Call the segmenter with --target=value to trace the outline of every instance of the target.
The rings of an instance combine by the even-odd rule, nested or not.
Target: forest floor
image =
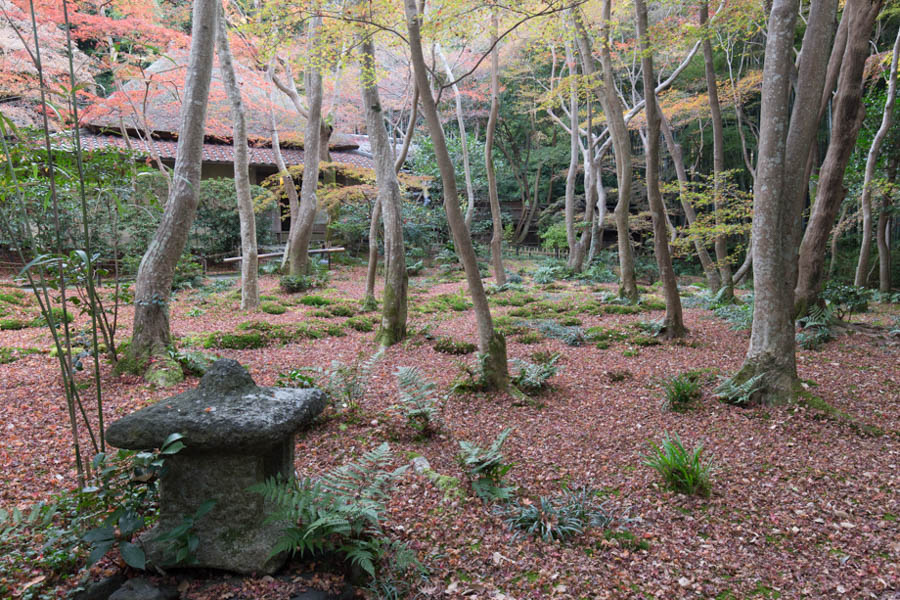
[[[434,350],[436,339],[476,342],[475,319],[458,293],[465,286],[456,273],[447,280],[432,269],[410,280],[410,339],[387,350],[374,367],[358,412],[335,414],[297,440],[296,469],[309,476],[354,459],[388,440],[398,466],[421,454],[436,472],[462,481],[459,495],[446,494],[409,469],[389,502],[386,529],[413,547],[430,574],[416,586],[421,597],[516,598],[899,598],[900,588],[900,371],[897,339],[847,333],[816,350],[798,350],[798,367],[806,391],[803,403],[742,409],[714,399],[717,377],[735,372],[745,355],[749,335],[702,307],[686,308],[687,342],[657,342],[637,325],[663,316],[654,301],[635,315],[604,312],[613,285],[562,281],[538,286],[530,280],[535,265],[524,260],[508,266],[525,274],[525,291],[492,294],[494,316],[511,313],[609,331],[606,340],[573,346],[543,334],[519,333],[507,336],[509,358],[528,359],[537,352],[559,353],[560,372],[550,380],[552,388],[529,401],[506,393],[448,393],[465,365],[474,366],[475,354],[453,356]],[[281,315],[241,312],[237,283],[229,280],[178,293],[171,309],[171,328],[180,348],[199,348],[209,332],[238,332],[240,324],[252,320],[290,327],[303,323],[331,334],[321,339],[300,338],[256,349],[208,351],[242,362],[259,385],[275,385],[280,374],[302,367],[327,367],[334,359],[349,363],[374,354],[373,333],[362,331],[377,313],[335,318],[327,310],[336,303],[357,312],[364,285],[363,267],[342,267],[334,271],[327,289],[309,292],[327,299],[329,306],[302,305],[303,294],[283,295],[274,276],[261,279],[262,293],[287,310]],[[0,331],[0,347],[11,349],[1,365],[0,508],[27,507],[75,485],[71,441],[56,360],[48,355],[51,342],[45,327]],[[461,439],[486,447],[508,426],[512,431],[502,450],[512,466],[505,479],[531,500],[583,485],[592,488],[614,521],[564,542],[545,542],[510,530],[499,515],[472,494],[456,457]],[[687,447],[701,444],[713,467],[711,494],[707,498],[684,496],[663,489],[655,472],[642,464],[645,453],[667,433],[678,434]],[[399,398],[394,373],[398,366],[418,366],[446,397],[437,435],[419,440],[392,408]],[[288,599],[302,587],[299,577],[214,578],[181,582],[181,598]],[[101,376],[106,423],[198,383],[194,376],[172,389],[157,389],[132,376],[115,377],[105,364]],[[62,594],[72,584],[55,584],[51,576],[12,560],[8,552],[0,561],[0,596],[33,597]],[[705,394],[689,412],[662,409],[662,382],[685,371],[699,371]],[[890,327],[899,307],[878,305],[853,320]],[[33,299],[15,297],[0,318],[34,317]],[[130,336],[132,309],[126,305],[119,316],[119,338]],[[114,555],[92,568],[96,577],[117,568]],[[499,320],[514,332],[517,320]]]

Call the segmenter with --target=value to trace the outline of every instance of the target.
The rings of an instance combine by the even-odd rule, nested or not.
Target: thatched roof
[[[81,124],[94,130],[120,132],[123,126],[128,131],[150,131],[156,139],[176,139],[180,126],[180,113],[187,61],[186,52],[175,52],[156,61],[144,70],[142,78],[130,81],[119,91],[102,101],[93,105],[82,113]],[[283,147],[303,148],[303,137],[306,123],[282,93],[277,91],[275,103],[269,102],[269,85],[265,80],[263,73],[235,62],[236,74],[241,90],[248,133],[253,145],[263,146],[271,140],[270,111],[274,113]],[[219,68],[216,63],[213,70],[207,113],[206,134],[208,140],[230,141],[232,136],[231,106],[226,93]],[[330,139],[330,150],[349,150],[358,147],[351,139],[335,131]]]
[[[97,134],[85,131],[81,135],[81,143],[84,151],[107,151],[111,150],[134,153],[141,156],[156,156],[165,160],[175,160],[178,141],[154,139],[146,140],[134,137],[124,138],[117,135]],[[204,143],[203,148],[203,161],[212,164],[230,164],[234,163],[233,145],[229,143]],[[373,169],[373,161],[368,155],[354,150],[331,151],[332,161],[369,169]],[[274,152],[270,147],[251,147],[249,149],[250,166],[276,167]],[[284,149],[282,152],[286,165],[302,165],[304,160],[304,151],[297,149]]]

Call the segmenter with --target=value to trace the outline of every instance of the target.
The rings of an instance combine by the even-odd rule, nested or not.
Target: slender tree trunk
[[[274,112],[274,89],[270,89],[269,100],[272,105],[270,109],[271,135],[271,141],[277,167],[282,179],[282,184],[288,199],[289,207],[290,229],[292,230],[299,218],[299,199],[296,186],[284,160],[281,150],[278,130]],[[282,271],[288,266],[290,255],[290,232],[282,257],[281,267]],[[272,83],[274,76],[274,61],[269,66],[267,72],[267,79]],[[276,208],[278,212],[279,224],[281,220],[281,209],[280,205]]]
[[[422,49],[420,32],[421,20],[414,0],[405,0],[405,6],[411,56],[417,83],[420,90],[421,108],[429,129],[444,186],[444,204],[457,253],[465,270],[469,291],[472,298],[478,331],[478,348],[482,355],[483,375],[486,385],[493,388],[504,389],[508,386],[508,373],[505,338],[494,330],[487,297],[484,291],[470,234],[459,207],[454,170],[447,148],[436,105],[428,84],[427,69]]]
[[[393,161],[376,79],[375,48],[371,37],[360,40],[361,58],[361,79],[362,97],[366,110],[367,128],[375,162],[377,193],[376,206],[383,212],[385,257],[385,284],[383,296],[382,323],[375,339],[381,347],[388,347],[402,340],[406,335],[408,278],[406,269],[401,214],[401,196]],[[373,218],[373,225],[378,221]]]
[[[838,254],[838,243],[841,235],[846,228],[848,207],[847,203],[842,203],[841,212],[838,218],[836,226],[833,229],[831,237],[830,252],[831,259],[829,265],[827,276],[829,279],[833,277],[836,266]]]
[[[724,225],[722,214],[724,209],[722,194],[725,161],[724,156],[724,130],[713,59],[713,53],[709,33],[704,30],[703,35],[703,51],[713,134],[714,208],[716,225],[720,230]],[[727,243],[725,235],[721,233],[715,236],[715,245],[716,261],[724,296],[719,296],[721,300],[726,301],[733,299],[733,290],[732,271],[728,255]],[[708,2],[704,1],[700,7],[700,23],[702,29],[708,22]]]
[[[381,204],[379,198],[376,198],[373,204],[370,221],[369,238],[369,248],[365,294],[363,302],[363,307],[368,310],[373,310],[377,308],[377,301],[375,297],[375,284],[377,271],[378,255],[378,225],[381,219]]]
[[[507,282],[502,257],[503,227],[494,166],[493,154],[494,138],[499,112],[499,70],[497,41],[499,22],[496,10],[491,13],[491,42],[493,47],[491,53],[491,108],[486,130],[485,153],[485,161],[492,223],[491,258],[496,286],[502,286]]]
[[[802,204],[807,182],[796,175],[803,172],[818,123],[817,104],[824,87],[827,54],[817,51],[831,43],[836,0],[822,0],[812,3],[797,70],[797,92],[791,113],[791,74],[794,70],[794,40],[799,0],[773,0],[769,17],[764,64],[757,177],[754,192],[752,243],[755,296],[751,337],[746,359],[741,369],[731,380],[732,384],[741,385],[751,382],[754,390],[751,400],[766,403],[785,401],[793,396],[798,381],[795,352],[795,328],[793,314],[793,290],[796,279],[796,256]]]
[[[688,180],[681,147],[675,140],[665,114],[660,112],[663,136],[674,165],[679,186],[679,198],[689,226],[696,221],[696,213],[687,195]],[[703,270],[706,275],[709,288],[715,293],[721,288],[720,274],[701,239],[696,236],[692,236],[694,245]]]
[[[597,192],[597,211],[594,218],[593,227],[589,252],[587,258],[587,263],[590,265],[598,253],[602,251],[604,226],[604,222],[606,215],[606,189],[602,182],[602,173],[600,169],[600,161],[595,159],[595,184]]]
[[[655,77],[652,58],[648,38],[648,26],[647,9],[644,0],[634,0],[637,30],[640,41],[642,73],[646,105],[645,110],[647,122],[646,166],[647,191],[654,231],[654,248],[665,297],[666,311],[663,328],[660,334],[667,338],[682,338],[687,334],[683,323],[682,308],[669,248],[664,206],[659,185],[659,159],[660,113],[655,93]]]
[[[621,282],[620,295],[636,303],[639,298],[636,282],[633,251],[630,238],[629,215],[632,186],[632,163],[630,139],[623,114],[623,105],[616,92],[613,66],[609,44],[610,0],[603,0],[601,18],[602,26],[601,43],[602,89],[599,97],[607,120],[615,156],[617,176],[618,199],[614,213],[617,231]],[[583,15],[574,19],[577,33],[576,37],[586,70],[585,75],[590,79],[596,71],[588,33],[582,21]]]
[[[467,135],[465,125],[461,94],[457,85],[453,83],[452,88],[454,95],[458,128],[460,133],[461,149],[466,186],[467,202],[467,208],[465,214],[465,223],[467,228],[471,229],[471,223],[474,215],[475,207],[475,199],[474,188],[472,182],[471,172],[467,142]],[[436,45],[436,49],[437,53],[442,62],[449,81],[454,81],[454,76],[450,65],[440,45]]]
[[[570,160],[566,178],[565,197],[565,224],[568,250],[569,248],[567,267],[577,272],[582,269],[584,254],[575,227],[575,187],[580,156],[579,143],[579,106],[576,86],[572,83],[569,87],[569,106]],[[570,79],[574,82],[577,73],[575,60],[571,44],[567,39],[565,45],[566,59],[568,66]]]
[[[290,246],[289,273],[293,275],[300,275],[306,272],[309,259],[308,249],[317,210],[317,188],[319,179],[320,153],[322,136],[321,117],[323,94],[321,70],[314,66],[310,66],[306,75],[306,89],[309,106],[304,141],[304,166],[297,226],[292,225],[289,242]],[[314,17],[310,24],[309,33],[309,47],[314,48],[321,28],[321,17]]]
[[[877,226],[876,239],[879,261],[879,290],[884,293],[889,293],[892,287],[891,260],[891,243],[890,234],[892,219],[892,195],[888,193],[882,195],[882,205]],[[894,184],[900,164],[900,158],[893,156],[890,161],[887,171],[887,178],[888,184]]]
[[[219,3],[217,42],[217,49],[222,77],[231,105],[231,113],[233,124],[234,179],[240,225],[241,245],[241,287],[242,293],[241,310],[255,310],[259,305],[258,274],[258,254],[255,218],[250,190],[249,169],[249,157],[246,122],[244,116],[243,104],[235,73],[225,18],[224,11]]]
[[[169,321],[169,302],[175,267],[183,251],[197,209],[207,108],[216,34],[217,4],[211,0],[198,0],[193,4],[191,48],[181,111],[181,125],[172,184],[161,222],[140,264],[135,285],[135,311],[132,341],[128,348],[126,360],[119,361],[119,368],[143,373],[149,381],[162,385],[175,383],[182,378],[181,369],[168,358],[167,349],[171,343]]]
[[[417,85],[413,84],[413,92],[411,104],[411,111],[409,122],[400,151],[397,156],[394,167],[398,174],[401,170],[406,160],[411,143],[414,135],[416,122],[418,117],[419,90]]]
[[[872,189],[875,169],[883,142],[893,123],[893,114],[896,95],[896,82],[898,66],[898,54],[900,54],[900,30],[898,30],[892,53],[892,60],[888,83],[888,91],[881,124],[873,140],[868,153],[865,172],[863,188],[860,201],[863,218],[862,227],[862,239],[854,283],[857,287],[865,285],[869,267],[869,257],[871,249],[872,233]]]
[[[795,291],[797,316],[806,314],[810,306],[818,303],[823,283],[825,253],[829,236],[841,203],[846,195],[846,189],[843,184],[844,173],[853,150],[865,113],[865,108],[862,102],[863,89],[863,72],[869,52],[869,40],[874,22],[883,4],[882,0],[856,0],[845,5],[844,12],[850,11],[846,45],[841,63],[834,103],[834,114],[831,139],[819,176],[817,190],[809,221],[800,246],[798,279]]]

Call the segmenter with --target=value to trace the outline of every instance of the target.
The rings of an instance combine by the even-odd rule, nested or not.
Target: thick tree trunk
[[[636,282],[633,251],[630,238],[629,215],[633,176],[630,138],[627,130],[623,113],[623,105],[616,92],[613,66],[609,44],[610,0],[603,0],[601,19],[602,24],[601,44],[602,88],[599,98],[606,116],[614,151],[617,175],[618,200],[614,212],[617,231],[621,284],[620,295],[636,303],[639,298]],[[596,71],[588,33],[582,21],[583,16],[574,19],[577,32],[576,38],[583,58],[587,77],[591,79]]]
[[[716,227],[721,229],[724,224],[722,214],[724,209],[722,195],[724,171],[724,128],[718,94],[716,75],[714,67],[712,46],[708,32],[703,32],[703,51],[713,134],[714,207]],[[729,261],[726,236],[718,233],[715,237],[715,248],[717,267],[719,272],[721,285],[725,295],[719,297],[725,301],[730,301],[733,297],[732,269]],[[702,29],[708,22],[708,2],[704,1],[700,7],[700,23]]]
[[[176,383],[182,376],[179,366],[168,359],[167,348],[171,344],[169,322],[169,302],[175,267],[183,251],[197,209],[207,108],[216,34],[217,4],[211,0],[198,0],[193,4],[191,48],[181,111],[181,123],[172,184],[161,222],[140,264],[135,285],[135,311],[132,340],[125,360],[119,362],[119,369],[144,373],[148,380],[161,385]]]
[[[381,326],[375,339],[382,348],[396,344],[406,336],[408,278],[406,270],[401,213],[401,195],[392,157],[377,85],[374,44],[370,35],[361,41],[361,79],[362,97],[366,112],[367,129],[375,162],[377,193],[376,207],[380,207],[383,213],[385,258],[385,280]]]
[[[799,237],[799,219],[806,182],[796,174],[804,169],[818,122],[817,108],[824,84],[827,54],[818,51],[831,43],[836,0],[822,0],[812,3],[797,71],[797,94],[790,114],[795,30],[799,0],[774,0],[769,17],[764,65],[757,178],[754,193],[752,241],[755,295],[752,330],[747,356],[741,369],[731,380],[731,384],[742,385],[752,381],[754,391],[751,400],[769,403],[787,400],[795,393],[797,382],[793,309],[793,289],[796,276],[796,242]]]
[[[874,22],[883,4],[882,0],[857,0],[846,3],[844,19],[848,19],[846,12],[850,10],[846,45],[841,63],[837,89],[834,100],[834,113],[831,139],[819,176],[817,190],[809,221],[800,246],[798,279],[795,291],[797,316],[805,315],[811,305],[818,304],[823,282],[825,252],[831,230],[841,203],[846,195],[846,189],[843,184],[844,173],[855,145],[856,139],[866,110],[862,102],[863,88],[863,72],[869,52],[869,40]]]
[[[867,158],[863,187],[860,201],[863,218],[862,227],[862,240],[854,282],[857,287],[865,285],[869,269],[869,257],[871,249],[872,233],[872,189],[875,169],[883,142],[893,123],[893,114],[896,95],[896,81],[898,66],[898,53],[900,53],[900,30],[898,30],[892,53],[892,60],[888,83],[888,91],[881,124],[871,144]]]
[[[222,77],[231,105],[231,114],[233,122],[234,176],[241,235],[241,287],[242,291],[241,310],[255,310],[259,305],[258,274],[258,254],[255,218],[250,190],[249,169],[249,155],[247,137],[247,131],[242,99],[235,73],[225,19],[224,11],[219,4],[217,43],[217,49]]]
[[[290,275],[300,275],[306,272],[309,259],[308,249],[317,210],[317,189],[319,178],[320,153],[322,137],[321,117],[323,94],[321,70],[314,66],[310,66],[306,75],[306,91],[309,104],[304,141],[304,167],[297,223],[292,223],[289,242],[290,247],[289,270]],[[314,47],[321,28],[321,17],[314,17],[310,24],[309,33],[309,47]]]
[[[491,42],[493,47],[491,53],[491,107],[486,131],[485,152],[485,161],[491,214],[492,218],[491,258],[496,286],[502,286],[507,282],[502,257],[503,227],[497,187],[493,156],[494,137],[499,113],[499,65],[497,41],[498,31],[498,17],[495,10],[491,15]]]
[[[640,41],[642,73],[646,105],[645,110],[647,123],[646,166],[647,191],[654,231],[654,249],[665,296],[666,312],[663,327],[660,334],[667,338],[683,338],[686,332],[683,322],[682,308],[675,275],[669,250],[665,211],[659,184],[659,159],[660,113],[655,93],[655,77],[651,51],[649,46],[647,8],[644,0],[634,0],[637,30]]]
[[[688,180],[681,147],[675,140],[670,127],[664,113],[660,113],[663,136],[674,165],[679,186],[679,198],[689,226],[696,221],[696,213],[687,195]],[[694,245],[703,270],[706,275],[709,288],[715,293],[721,288],[720,274],[701,239],[697,236],[693,236]]]
[[[505,340],[502,334],[494,331],[489,305],[484,291],[470,234],[459,207],[454,168],[448,152],[436,105],[428,84],[427,69],[421,43],[420,24],[421,17],[418,13],[415,0],[405,0],[405,6],[411,56],[417,83],[420,91],[421,106],[433,143],[444,186],[444,204],[457,253],[465,270],[469,292],[472,298],[478,331],[478,348],[482,356],[483,376],[486,385],[493,388],[504,389],[508,386],[508,371]]]
[[[471,229],[471,225],[475,209],[475,196],[473,187],[467,142],[467,135],[465,125],[461,94],[457,85],[453,83],[452,88],[454,94],[457,123],[460,135],[461,151],[463,162],[463,168],[466,185],[467,203],[467,208],[465,214],[465,223],[467,228]],[[454,76],[450,65],[440,46],[436,44],[436,51],[443,64],[449,82],[454,81]]]

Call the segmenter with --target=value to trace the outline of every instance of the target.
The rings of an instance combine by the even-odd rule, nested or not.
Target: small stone
[[[111,600],[176,600],[179,595],[176,589],[169,586],[162,586],[158,587],[147,580],[140,578],[136,578],[128,581],[108,598]]]
[[[108,600],[112,594],[122,586],[126,582],[126,578],[121,572],[89,584],[85,586],[85,589],[73,595],[73,600]]]
[[[421,474],[426,473],[431,470],[430,464],[428,460],[423,456],[417,456],[412,459],[411,463],[414,470],[417,474]]]
[[[678,584],[682,587],[686,587],[685,588],[689,586],[691,582],[690,581],[687,577],[682,577],[678,580]]]

